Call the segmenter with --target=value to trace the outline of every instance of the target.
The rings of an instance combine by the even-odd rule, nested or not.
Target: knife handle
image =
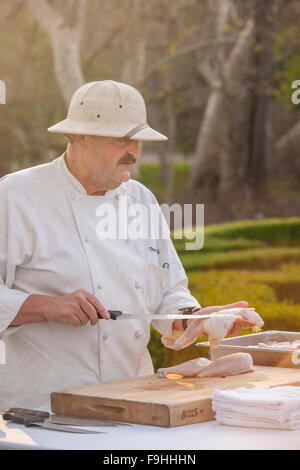
[[[123,314],[122,311],[108,310],[108,312],[110,315],[110,319],[115,320],[120,317],[124,315]],[[103,319],[103,317],[101,317],[98,313],[98,318],[101,319]]]
[[[2,416],[5,421],[10,421],[28,426],[31,424],[45,421],[45,419],[49,418],[50,414],[48,412],[44,412],[36,410],[27,409],[19,408],[10,408],[4,412]]]

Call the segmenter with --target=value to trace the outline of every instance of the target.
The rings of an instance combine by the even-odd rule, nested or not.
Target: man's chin
[[[131,176],[130,174],[126,174],[128,175],[124,175],[120,178],[120,182],[125,182],[129,180]]]
[[[114,178],[114,183],[115,183],[119,186],[120,184],[129,180],[131,176],[129,175],[131,174],[125,174],[121,175],[118,175],[118,177]]]

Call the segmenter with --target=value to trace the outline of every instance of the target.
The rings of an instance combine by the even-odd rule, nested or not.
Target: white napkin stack
[[[249,427],[293,430],[300,429],[300,387],[292,386],[263,387],[257,386],[250,389],[243,387],[231,390],[215,390],[212,396],[212,407],[216,414],[216,419],[218,423],[227,425]]]

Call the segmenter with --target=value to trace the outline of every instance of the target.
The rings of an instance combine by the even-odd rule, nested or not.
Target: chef
[[[187,278],[170,238],[139,238],[135,236],[116,236],[115,232],[106,236],[99,230],[100,216],[110,207],[121,223],[130,219],[130,208],[137,204],[142,205],[149,216],[151,206],[159,207],[153,194],[139,182],[130,179],[130,171],[140,155],[139,141],[162,141],[168,138],[148,126],[144,98],[135,88],[123,83],[108,80],[84,84],[74,94],[65,120],[49,128],[49,132],[64,134],[69,140],[66,152],[53,161],[4,176],[0,181],[0,339],[5,345],[6,364],[0,364],[0,410],[14,406],[34,408],[49,402],[51,391],[101,382],[123,380],[153,373],[152,361],[147,346],[150,336],[150,321],[144,319],[111,321],[108,310],[121,310],[128,313],[168,314],[177,312],[182,307],[200,307],[199,302],[189,293]],[[184,332],[181,320],[154,320],[152,325],[162,334],[162,338],[176,338]],[[248,306],[245,301],[232,306]],[[120,204],[126,200],[128,211]],[[221,307],[208,307],[212,311]]]

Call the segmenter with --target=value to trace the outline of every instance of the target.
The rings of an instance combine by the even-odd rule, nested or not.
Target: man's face
[[[96,187],[106,190],[113,189],[119,186],[123,182],[130,180],[130,174],[134,164],[140,155],[139,141],[135,140],[123,140],[113,137],[91,136],[85,136],[82,145],[82,162],[84,166],[86,174]]]

